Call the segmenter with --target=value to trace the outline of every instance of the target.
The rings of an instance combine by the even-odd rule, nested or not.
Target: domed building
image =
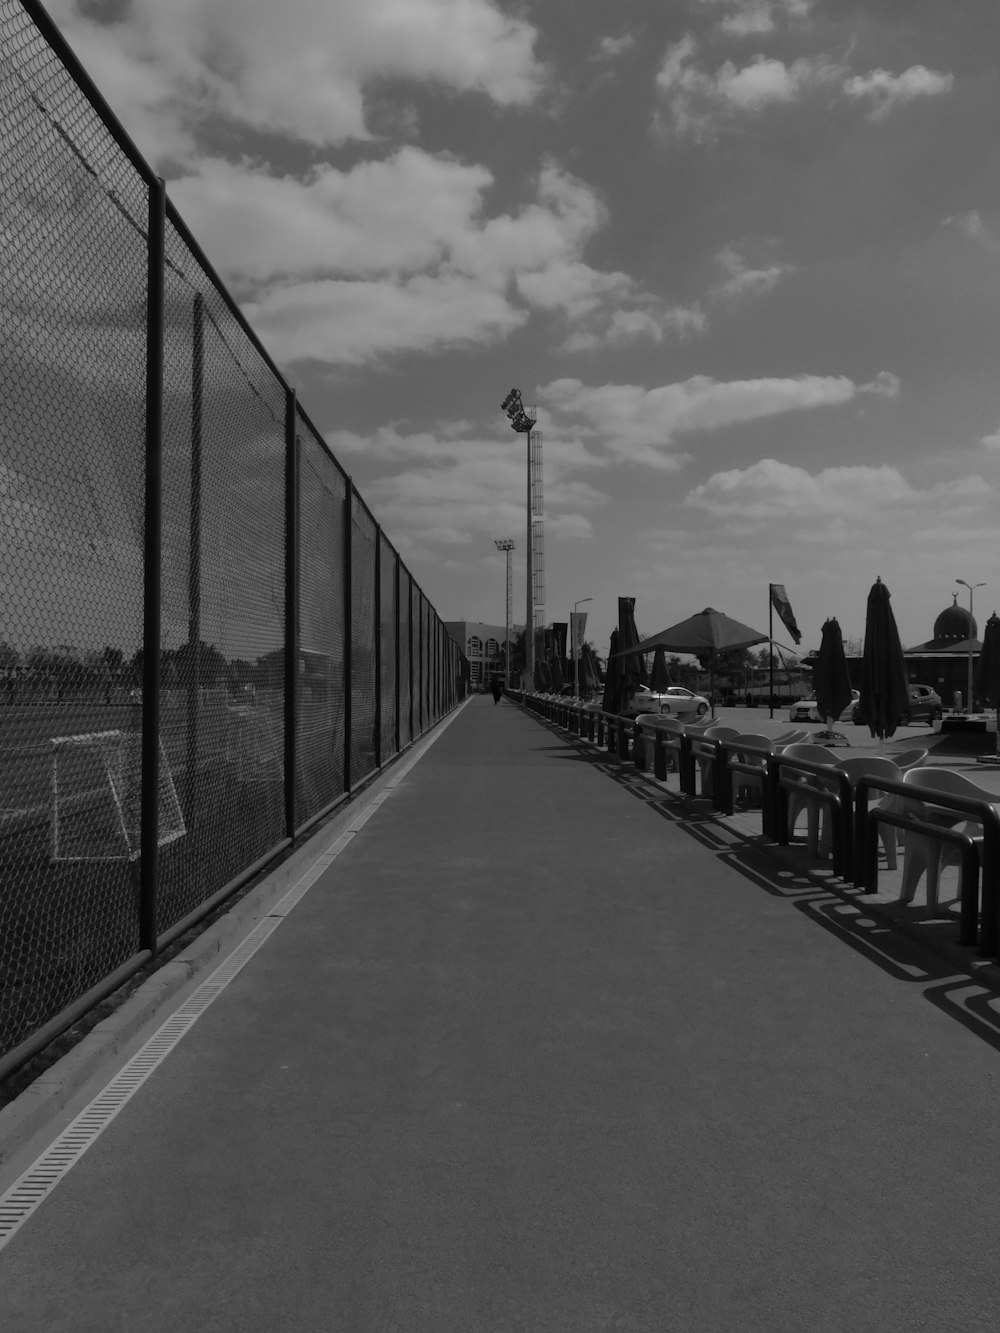
[[[953,604],[945,608],[936,618],[933,629],[933,638],[929,641],[904,650],[910,682],[929,685],[936,689],[946,708],[950,706],[955,692],[959,690],[964,698],[968,685],[968,668],[970,648],[974,665],[981,649],[976,622],[968,610],[958,604],[958,593],[953,593]]]

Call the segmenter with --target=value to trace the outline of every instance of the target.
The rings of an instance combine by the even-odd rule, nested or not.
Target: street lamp
[[[575,602],[573,607],[572,634],[571,650],[573,663],[573,697],[578,697],[578,685],[579,673],[577,663],[579,645],[575,642],[577,608],[584,603],[592,601],[593,597],[586,597]]]
[[[975,633],[973,615],[973,594],[976,589],[987,585],[983,582],[971,584],[962,579],[955,579],[956,583],[966,587],[969,591],[969,609],[970,615],[968,641],[968,683],[966,705],[966,711],[970,716],[972,712],[973,690],[973,654],[972,641]]]

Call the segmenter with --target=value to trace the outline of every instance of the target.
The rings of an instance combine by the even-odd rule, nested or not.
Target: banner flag
[[[570,612],[571,624],[571,660],[579,660],[581,656],[581,646],[584,640],[588,612]]]
[[[792,608],[786,593],[784,585],[771,583],[769,586],[771,602],[796,645],[801,642],[802,635],[798,628]]]

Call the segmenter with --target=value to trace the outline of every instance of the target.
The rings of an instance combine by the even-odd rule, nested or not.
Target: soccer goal
[[[234,766],[238,781],[251,784],[272,784],[282,782],[284,774],[283,751],[283,738],[267,709],[241,705],[227,708],[227,727],[225,761]]]
[[[140,854],[141,800],[141,732],[114,730],[51,738],[51,858],[53,862],[136,860]],[[161,847],[185,835],[186,827],[162,740],[159,745],[158,792],[159,821],[158,842]]]

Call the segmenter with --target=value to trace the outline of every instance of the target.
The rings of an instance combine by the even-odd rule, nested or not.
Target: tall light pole
[[[505,624],[505,652],[504,656],[505,678],[505,685],[509,689],[511,685],[510,674],[510,645],[512,610],[512,586],[511,553],[515,548],[515,543],[513,539],[495,539],[495,545],[498,550],[506,553],[506,601]]]
[[[514,431],[526,436],[527,481],[526,580],[525,659],[526,690],[533,690],[534,684],[536,609],[540,609],[544,616],[544,574],[543,521],[541,487],[541,432],[534,430],[537,419],[536,409],[523,405],[520,391],[515,388],[510,390],[501,405],[501,410],[505,412]]]
[[[975,589],[987,585],[983,582],[971,584],[962,579],[955,579],[956,583],[966,587],[969,591],[969,610],[970,616],[968,640],[968,680],[966,706],[967,714],[972,714],[973,692],[973,654],[972,643],[975,633],[973,617],[973,594]]]
[[[574,602],[573,613],[571,643],[571,649],[573,664],[573,685],[574,697],[578,697],[578,686],[579,674],[577,666],[579,646],[576,642],[576,616],[579,605],[592,601],[593,597],[587,597]]]

